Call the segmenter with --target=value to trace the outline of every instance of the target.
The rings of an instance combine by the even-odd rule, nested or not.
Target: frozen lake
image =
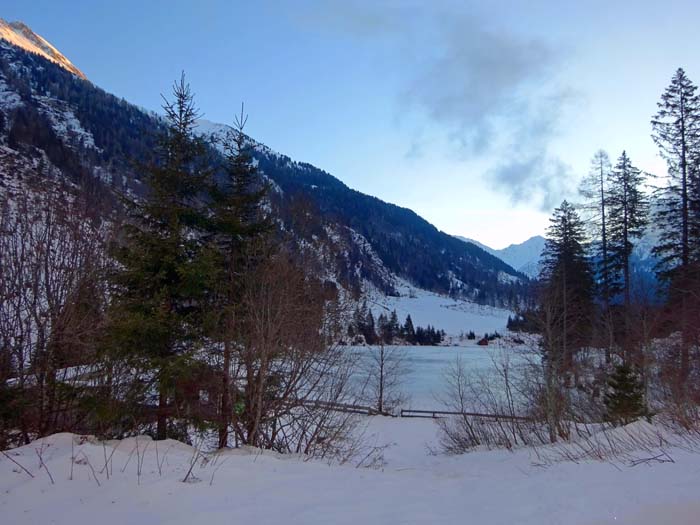
[[[475,344],[457,347],[451,346],[410,346],[388,347],[386,349],[398,349],[404,357],[403,361],[405,370],[402,381],[402,390],[408,399],[402,408],[423,409],[438,409],[444,406],[435,396],[445,393],[445,372],[459,359],[464,365],[466,370],[489,373],[493,370],[493,360],[506,352],[513,352],[497,342],[487,347],[482,347]],[[358,352],[360,359],[369,359],[369,352],[374,349],[368,347],[353,347],[354,351]],[[516,353],[512,353],[512,359],[515,361],[521,357]]]

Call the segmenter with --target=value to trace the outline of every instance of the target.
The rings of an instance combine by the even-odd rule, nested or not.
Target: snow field
[[[379,470],[334,465],[248,449],[228,451],[196,461],[189,483],[182,482],[196,453],[192,447],[173,441],[159,442],[157,462],[155,442],[140,437],[138,453],[135,438],[104,444],[69,434],[58,434],[7,453],[31,472],[33,479],[4,456],[0,460],[0,513],[4,524],[77,524],[98,522],[102,525],[170,523],[179,524],[205,523],[316,524],[435,524],[439,523],[600,525],[613,523],[697,525],[700,514],[700,498],[697,490],[700,479],[700,455],[678,449],[671,451],[675,462],[627,467],[601,462],[557,463],[545,468],[534,466],[531,450],[476,452],[455,457],[429,454],[428,447],[435,442],[435,424],[431,421],[379,417],[368,418],[367,439],[391,445],[384,452],[386,465]],[[54,479],[53,485],[45,469],[40,466],[39,453]],[[105,453],[111,466],[109,479],[104,471]],[[71,455],[75,456],[71,481]],[[91,471],[95,470],[99,486]]]

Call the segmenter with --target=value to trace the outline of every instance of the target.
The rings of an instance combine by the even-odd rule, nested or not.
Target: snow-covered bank
[[[156,443],[141,439],[138,450],[134,439],[107,443],[83,442],[69,434],[59,434],[10,452],[13,458],[32,473],[33,479],[5,457],[0,457],[0,513],[2,523],[111,524],[195,523],[330,524],[420,523],[537,524],[610,524],[615,523],[697,525],[700,512],[700,455],[676,449],[670,451],[675,463],[656,463],[617,467],[604,462],[557,463],[547,468],[533,466],[532,452],[526,449],[513,452],[476,452],[456,457],[430,455],[427,448],[435,443],[435,426],[432,421],[374,417],[368,430],[377,444],[392,443],[385,451],[386,466],[380,470],[358,469],[249,450],[230,451],[202,462],[200,458],[193,470],[195,482],[182,483],[194,454],[191,448],[173,441]],[[109,479],[103,467],[113,452]],[[54,485],[40,463],[38,452],[55,481]],[[71,481],[71,455],[75,456]]]

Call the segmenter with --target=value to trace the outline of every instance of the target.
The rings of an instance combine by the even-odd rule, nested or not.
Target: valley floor
[[[642,525],[668,523],[687,525],[700,523],[700,455],[674,448],[668,452],[675,462],[642,464],[635,466],[590,461],[555,463],[546,467],[536,466],[536,456],[528,449],[516,451],[479,451],[455,457],[429,453],[436,445],[436,425],[430,420],[371,417],[366,432],[370,444],[391,444],[384,452],[385,465],[381,470],[333,465],[247,449],[229,451],[193,468],[191,482],[183,483],[193,457],[193,448],[174,441],[154,443],[147,439],[131,439],[103,444],[93,441],[80,442],[80,437],[62,433],[7,453],[32,473],[33,478],[4,456],[0,456],[0,515],[2,524],[120,524],[192,523],[319,524],[567,524],[576,525],[617,524]],[[115,448],[109,479],[104,471],[105,460]],[[39,453],[48,468],[40,467]],[[75,457],[71,479],[71,454]],[[52,486],[47,470],[56,481]]]

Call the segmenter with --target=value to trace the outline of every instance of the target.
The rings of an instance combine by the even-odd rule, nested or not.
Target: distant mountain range
[[[545,243],[545,238],[538,235],[532,237],[521,243],[517,244],[512,244],[505,248],[501,249],[494,249],[473,239],[457,236],[462,241],[474,244],[491,254],[497,257],[518,271],[532,278],[536,278],[539,272],[539,265],[540,259]]]
[[[658,261],[652,252],[653,247],[659,242],[660,233],[652,222],[645,234],[641,239],[636,240],[631,259],[633,294],[641,299],[653,302],[661,300],[663,293],[659,287],[656,272]],[[464,237],[457,236],[461,241],[473,244],[492,254],[519,271],[533,279],[538,278],[541,255],[545,244],[545,238],[541,236],[535,236],[519,244],[514,244],[502,249],[494,249],[475,240]],[[594,256],[591,262],[595,265],[597,261]]]
[[[412,211],[356,191],[326,172],[309,164],[295,161],[250,138],[254,156],[263,175],[271,184],[270,205],[281,230],[290,236],[297,249],[315,257],[318,274],[332,286],[343,289],[355,297],[378,291],[387,295],[397,295],[405,282],[425,290],[486,304],[505,306],[516,304],[529,290],[527,275],[477,245],[463,242],[439,230]],[[58,50],[22,23],[1,21],[0,27],[0,203],[12,198],[12,193],[26,191],[25,181],[37,174],[88,190],[97,198],[116,207],[115,191],[141,196],[145,189],[134,161],[146,161],[155,149],[155,138],[164,129],[161,118],[102,90],[93,84]],[[199,133],[215,137],[226,131],[226,126],[201,121]],[[219,166],[222,161],[220,153],[212,149],[212,162]]]

